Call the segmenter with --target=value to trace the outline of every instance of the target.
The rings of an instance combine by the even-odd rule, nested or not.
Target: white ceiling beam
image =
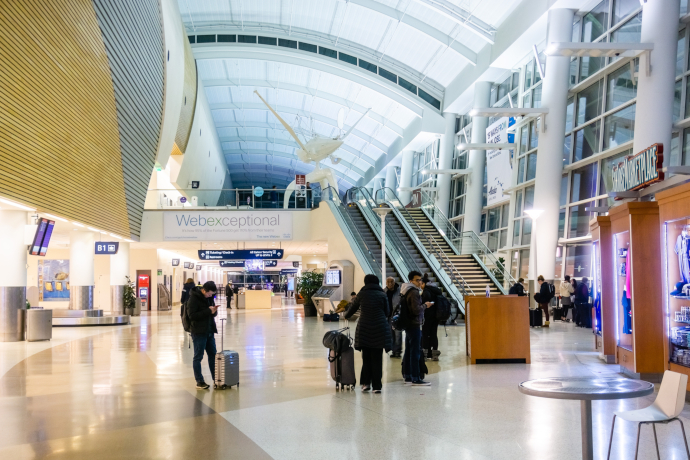
[[[492,45],[494,42],[494,34],[496,31],[494,27],[482,21],[478,18],[473,16],[471,12],[446,0],[413,0],[419,3],[427,6],[453,20],[458,24],[474,33]]]
[[[221,144],[231,142],[251,142],[283,145],[295,148],[296,151],[300,147],[294,140],[288,139],[271,139],[267,137],[250,136],[236,137],[220,137],[219,140]],[[364,176],[366,172],[344,159],[341,159],[340,164],[341,164],[350,168],[360,176]],[[339,147],[354,155],[357,156],[362,153],[348,146],[344,145]],[[365,161],[367,164],[367,168],[373,166],[369,161]],[[293,158],[297,159],[296,154]]]
[[[196,60],[211,59],[241,59],[277,62],[309,68],[343,78],[368,88],[388,98],[406,108],[418,117],[422,116],[425,111],[435,111],[433,108],[416,95],[374,73],[334,59],[325,57],[312,53],[280,47],[236,44],[228,45],[214,44],[209,46],[197,45],[193,49]]]
[[[376,50],[358,43],[343,39],[333,35],[305,28],[293,27],[291,36],[283,26],[256,22],[249,23],[245,22],[245,31],[231,23],[201,22],[201,27],[197,26],[195,31],[187,27],[187,33],[191,35],[218,34],[243,34],[254,33],[259,35],[300,41],[302,39],[312,44],[336,49],[367,61],[377,62],[386,69],[402,77],[409,82],[416,84],[429,93],[442,100],[445,86],[427,76],[426,80],[423,73],[399,61],[388,56],[384,56]],[[213,44],[204,44],[200,46],[207,46]],[[192,48],[198,46],[193,44]]]
[[[209,103],[210,110],[256,110],[268,112],[267,108],[262,102],[256,103]],[[303,110],[286,106],[281,104],[277,104],[276,111],[278,112],[299,114],[299,115],[308,117],[309,113]],[[385,126],[401,138],[405,132],[403,128],[387,120]],[[385,123],[383,117],[370,111],[367,117],[381,124]],[[367,111],[357,104],[353,104],[351,109],[359,114],[363,114]],[[310,115],[316,119],[317,114]]]

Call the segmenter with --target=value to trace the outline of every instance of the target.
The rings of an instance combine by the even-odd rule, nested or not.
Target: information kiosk
[[[354,290],[354,266],[350,261],[342,260],[334,260],[329,264],[324,277],[322,287],[311,297],[315,303],[318,317],[332,310],[336,310],[337,303],[344,299],[349,299],[349,294]]]

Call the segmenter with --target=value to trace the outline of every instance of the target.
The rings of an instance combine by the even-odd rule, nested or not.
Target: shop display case
[[[659,217],[659,208],[657,202],[628,202],[611,209],[609,213],[611,224],[611,265],[605,269],[602,265],[602,284],[606,286],[607,278],[613,287],[613,317],[616,342],[616,363],[620,364],[622,372],[634,378],[639,378],[654,382],[659,381],[665,369],[664,356],[664,342],[661,275],[661,251]],[[603,307],[604,314],[609,306],[605,300]]]
[[[663,280],[664,298],[663,307],[665,336],[665,355],[669,370],[690,375],[690,214],[690,184],[684,184],[657,194],[660,210],[662,245],[664,260]]]
[[[596,349],[601,359],[608,364],[614,364],[616,360],[616,349],[617,345],[616,334],[616,301],[614,283],[614,277],[605,275],[613,272],[614,258],[613,239],[611,229],[611,219],[607,216],[600,216],[590,220],[590,230],[592,237],[591,265],[593,302],[593,329]]]

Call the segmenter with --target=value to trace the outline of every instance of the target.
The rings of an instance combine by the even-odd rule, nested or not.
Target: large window
[[[484,224],[482,230],[487,238],[487,245],[490,250],[495,251],[504,247],[507,245],[508,228],[509,218],[509,204],[504,204],[486,210],[481,217]]]

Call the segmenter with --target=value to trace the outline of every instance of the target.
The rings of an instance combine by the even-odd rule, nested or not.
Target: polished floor
[[[592,335],[569,324],[553,323],[550,329],[532,329],[532,365],[467,365],[464,326],[439,329],[441,361],[429,363],[431,387],[407,387],[400,381],[400,360],[384,357],[384,393],[335,392],[321,340],[325,331],[340,326],[304,317],[301,308],[287,307],[270,311],[231,311],[227,316],[225,347],[239,351],[241,363],[241,387],[228,390],[196,391],[191,366],[192,353],[179,321],[179,309],[136,318],[129,327],[55,328],[52,342],[0,343],[0,459],[380,459],[581,459],[579,402],[526,397],[517,391],[518,382],[537,377],[617,375],[617,366],[603,364],[592,350]],[[612,410],[645,407],[652,397],[637,399],[594,403],[595,458],[605,458]],[[686,458],[679,427],[675,423],[657,428],[662,459]],[[612,459],[633,458],[635,427],[624,422],[617,426]],[[645,427],[642,435],[640,459],[656,458],[651,428]],[[684,410],[683,421],[689,420],[690,410]]]

